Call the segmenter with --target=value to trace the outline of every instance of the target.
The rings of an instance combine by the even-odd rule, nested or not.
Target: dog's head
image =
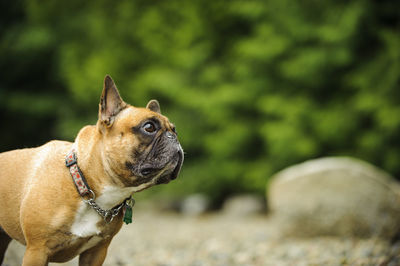
[[[111,177],[125,186],[133,187],[137,187],[138,191],[157,184],[167,183],[177,177],[181,168],[183,161],[183,151],[177,137],[175,127],[166,117],[161,114],[159,103],[155,100],[151,100],[144,109],[131,106],[123,101],[111,77],[107,75],[104,81],[104,86],[99,107],[99,119],[97,123],[100,138],[102,158],[106,170]]]

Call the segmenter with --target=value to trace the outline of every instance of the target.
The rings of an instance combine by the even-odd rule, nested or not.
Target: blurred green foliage
[[[0,88],[1,150],[42,144],[52,138],[73,139],[80,127],[88,123],[95,123],[104,74],[111,74],[126,101],[137,106],[144,106],[150,98],[158,98],[163,112],[176,124],[186,156],[183,172],[180,179],[157,191],[178,196],[194,192],[206,192],[216,203],[231,193],[246,192],[263,193],[267,179],[275,172],[287,166],[307,159],[331,155],[346,155],[359,157],[379,166],[400,177],[400,2],[387,0],[321,1],[254,0],[170,1],[153,0],[121,1],[84,1],[21,0],[2,2],[0,22],[0,57],[1,81]]]

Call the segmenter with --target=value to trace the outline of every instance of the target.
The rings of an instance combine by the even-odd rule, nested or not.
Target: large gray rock
[[[288,168],[276,174],[269,184],[267,192],[269,207],[274,218],[278,220],[282,233],[294,236],[306,236],[329,235],[367,237],[378,237],[390,239],[400,232],[400,190],[397,182],[385,172],[365,162],[351,158],[339,157],[329,157],[308,161]]]

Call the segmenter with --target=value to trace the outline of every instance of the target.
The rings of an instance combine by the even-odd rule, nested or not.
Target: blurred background
[[[254,0],[248,1],[229,0],[175,1],[145,0],[127,1],[61,1],[17,0],[0,2],[0,116],[1,122],[0,151],[41,145],[54,138],[73,141],[80,128],[87,124],[95,124],[104,75],[111,74],[124,100],[136,106],[144,106],[152,97],[159,100],[163,113],[175,123],[186,157],[181,177],[167,186],[153,188],[144,195],[179,199],[193,193],[206,193],[216,208],[230,195],[241,193],[264,195],[268,179],[279,170],[308,159],[338,155],[357,157],[378,166],[399,179],[400,171],[400,2],[387,0],[321,1]]]

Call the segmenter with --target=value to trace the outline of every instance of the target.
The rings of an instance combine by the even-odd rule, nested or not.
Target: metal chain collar
[[[122,207],[126,205],[126,200],[122,203],[116,206],[111,209],[107,210],[102,209],[95,201],[95,193],[91,190],[89,190],[90,194],[91,194],[91,198],[87,200],[85,199],[82,200],[85,202],[96,211],[99,215],[103,217],[103,218],[106,223],[110,223],[114,218],[114,217],[118,215]]]

